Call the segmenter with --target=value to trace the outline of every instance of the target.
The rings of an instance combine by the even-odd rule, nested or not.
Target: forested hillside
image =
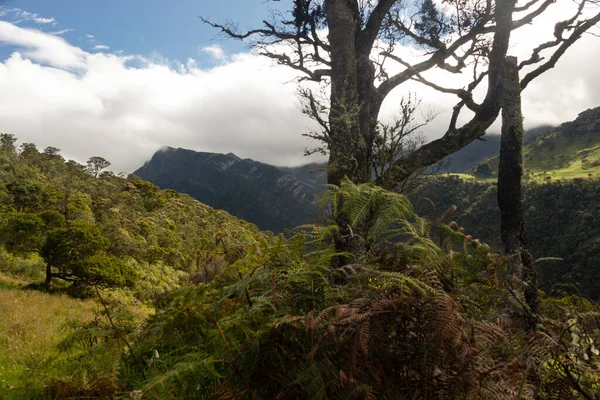
[[[525,186],[523,202],[527,224],[527,235],[534,258],[554,257],[563,259],[540,263],[537,268],[541,288],[550,293],[565,291],[581,294],[596,299],[600,298],[600,281],[596,278],[600,272],[600,180],[596,178],[578,178],[556,182],[548,181],[543,183],[531,182]],[[458,177],[440,177],[431,179],[410,195],[419,213],[426,214],[432,210],[432,206],[426,199],[430,199],[438,210],[445,210],[454,205],[458,207],[453,218],[470,233],[489,244],[498,251],[502,250],[499,227],[500,215],[497,200],[497,191],[495,185],[465,180]]]
[[[245,246],[254,246],[272,241],[271,235],[259,231],[255,225],[237,219],[225,212],[202,204],[187,195],[168,190],[164,191],[134,176],[124,177],[100,170],[110,164],[100,157],[92,158],[87,166],[64,160],[57,148],[49,147],[40,152],[31,142],[15,148],[15,137],[2,133],[0,151],[0,297],[0,342],[3,348],[0,352],[0,398],[77,398],[84,390],[92,396],[99,391],[114,391],[117,378],[115,364],[121,355],[121,336],[131,332],[131,327],[143,320],[152,309],[152,304],[167,293],[186,284],[204,281],[229,264]],[[101,313],[98,297],[101,291],[105,307],[117,307],[114,318],[122,324],[115,332]],[[82,303],[64,298],[62,292],[76,298],[95,297],[97,302]],[[81,335],[93,335],[92,342],[81,341]],[[44,290],[55,295],[32,292],[23,288]]]
[[[591,390],[599,384],[594,364],[583,361],[596,360],[595,305],[572,295],[567,286],[552,291],[556,297],[542,296],[540,340],[526,336],[519,314],[505,311],[520,307],[507,277],[505,259],[458,226],[446,212],[419,218],[406,197],[371,185],[355,185],[348,181],[328,192],[332,213],[347,212],[353,227],[369,227],[364,239],[369,252],[353,263],[331,268],[339,254],[334,251],[335,225],[308,225],[287,241],[171,190],[163,190],[134,176],[126,178],[100,171],[109,162],[96,156],[85,166],[63,159],[55,147],[39,152],[32,143],[14,149],[14,136],[3,134],[1,147],[0,306],[0,341],[6,345],[0,352],[0,397],[10,399],[122,398],[142,399],[190,398],[325,398],[329,396],[444,399],[467,393],[474,398],[512,398],[517,391],[531,397],[535,391],[551,398],[578,397],[563,371],[579,375],[581,390]],[[524,355],[545,373],[543,382],[524,383],[528,368],[521,364]],[[570,356],[553,355],[564,347]],[[574,333],[565,336],[566,320]],[[465,188],[461,193],[467,203],[470,198]]]

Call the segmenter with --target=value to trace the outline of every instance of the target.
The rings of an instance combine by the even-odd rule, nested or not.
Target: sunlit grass
[[[524,181],[529,182],[545,183],[565,180],[595,178],[600,177],[600,134],[594,135],[567,137],[569,136],[558,136],[553,133],[523,146],[524,168]],[[497,180],[498,161],[499,157],[493,157],[487,160],[493,172],[494,177],[484,177],[468,174],[453,174],[466,181],[473,181],[491,183]]]
[[[26,282],[3,275],[0,278],[0,399],[10,398],[12,391],[34,384],[40,384],[54,377],[60,377],[64,373],[59,366],[68,356],[58,350],[58,345],[70,332],[68,321],[76,321],[80,324],[90,320],[98,306],[96,302],[91,300],[76,300],[62,294],[51,294],[18,288]]]

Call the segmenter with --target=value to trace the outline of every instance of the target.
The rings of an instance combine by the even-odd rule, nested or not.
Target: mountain
[[[444,173],[465,173],[470,172],[472,168],[487,159],[498,155],[500,150],[500,135],[496,134],[487,134],[480,140],[476,140],[455,153],[445,158],[443,162],[443,167],[437,172]]]
[[[256,224],[262,229],[280,232],[315,220],[319,215],[320,207],[316,204],[325,181],[324,172],[312,172],[324,169],[322,165],[312,164],[296,168],[280,168],[249,159],[242,159],[231,153],[224,154],[200,152],[179,148],[168,147],[155,153],[152,158],[133,173],[141,178],[151,182],[164,189],[172,189],[187,194],[212,207],[225,210],[237,217]]]

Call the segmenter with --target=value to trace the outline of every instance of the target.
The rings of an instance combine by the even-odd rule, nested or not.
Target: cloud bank
[[[299,112],[293,72],[253,53],[226,54],[219,46],[199,47],[199,60],[190,59],[184,63],[165,60],[158,55],[148,58],[116,52],[110,53],[107,45],[94,41],[96,52],[86,51],[60,37],[61,31],[51,33],[20,27],[15,23],[0,20],[0,43],[18,48],[10,56],[0,62],[0,131],[15,134],[21,142],[34,142],[40,149],[51,145],[61,148],[64,156],[83,162],[92,156],[101,156],[111,161],[115,172],[131,172],[148,160],[155,151],[164,146],[181,147],[202,151],[232,153],[277,165],[297,165],[311,161],[302,155],[304,149],[312,144],[300,135],[314,127],[313,123]],[[581,110],[600,105],[600,73],[595,66],[595,55],[600,52],[600,39],[588,35],[575,45],[556,67],[527,88],[523,100],[525,122],[528,127],[574,119]],[[440,137],[446,130],[449,112],[456,101],[454,96],[439,94],[414,83],[399,89],[385,102],[382,117],[392,114],[401,97],[409,91],[417,92],[424,102],[446,111],[425,129],[426,137]],[[524,27],[513,39],[510,52],[522,58],[528,55],[532,44],[545,40],[541,26]],[[441,80],[449,86],[460,84],[456,77],[440,75],[436,72],[428,78]],[[564,18],[564,11],[557,6],[548,21],[555,21],[557,15]],[[551,38],[551,24],[544,27]],[[96,40],[89,33],[83,40]]]

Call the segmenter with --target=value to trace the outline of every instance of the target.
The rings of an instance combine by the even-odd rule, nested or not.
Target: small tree
[[[44,149],[43,154],[53,159],[56,158],[61,158],[60,154],[60,149],[55,147],[49,146]]]
[[[14,135],[10,134],[2,133],[0,135],[0,149],[2,152],[11,153],[11,154],[16,152],[16,148],[15,145],[14,145],[17,139]]]
[[[87,162],[87,169],[96,179],[100,173],[103,169],[108,168],[111,164],[110,162],[103,158],[101,157],[95,156],[90,158]]]
[[[20,152],[20,156],[25,158],[28,159],[32,159],[36,158],[39,154],[39,152],[37,149],[36,145],[33,143],[23,143],[19,148]]]
[[[135,271],[116,257],[108,256],[106,252],[110,245],[110,241],[102,235],[97,226],[86,222],[74,222],[67,228],[54,229],[49,232],[41,253],[47,263],[46,274],[46,285],[50,284],[53,277],[69,281],[98,286],[120,286],[132,284],[135,279]]]
[[[480,176],[483,177],[488,177],[492,176],[492,170],[489,164],[489,162],[485,161],[477,166],[474,172],[475,174]]]

